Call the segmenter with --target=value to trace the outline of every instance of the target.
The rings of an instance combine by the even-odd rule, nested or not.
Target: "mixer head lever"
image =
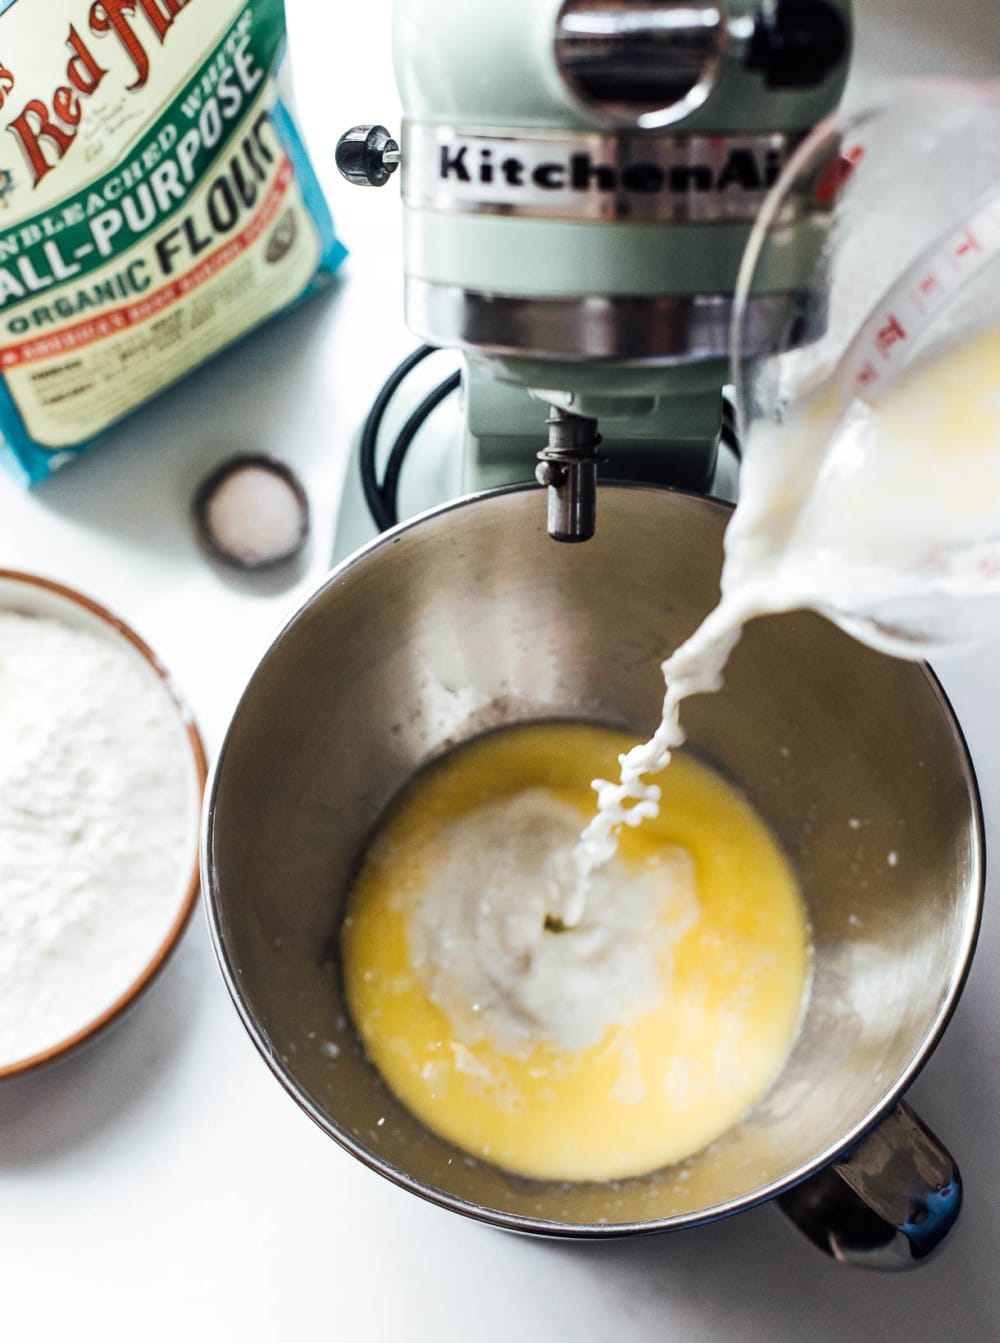
[[[540,484],[548,487],[548,532],[553,539],[570,543],[585,542],[594,536],[596,520],[597,449],[601,442],[596,420],[553,406],[548,419],[549,437],[547,447],[539,453],[536,478]]]

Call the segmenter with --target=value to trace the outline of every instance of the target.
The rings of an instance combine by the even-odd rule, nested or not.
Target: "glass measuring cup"
[[[1000,84],[938,79],[903,84],[884,105],[850,117],[832,116],[801,144],[764,206],[748,245],[738,287],[733,333],[733,372],[744,451],[741,507],[726,546],[734,570],[763,567],[783,554],[782,580],[800,587],[801,604],[815,606],[859,639],[900,656],[919,657],[1000,636],[1000,122]],[[749,364],[741,358],[747,300],[779,250],[793,245],[789,222],[805,209],[811,214],[812,251],[783,336],[771,358]]]

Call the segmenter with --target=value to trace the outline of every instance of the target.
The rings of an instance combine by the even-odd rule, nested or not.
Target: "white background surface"
[[[909,1278],[878,1278],[837,1268],[797,1237],[772,1208],[674,1238],[598,1246],[562,1246],[507,1237],[420,1203],[355,1164],[301,1115],[260,1062],[225,995],[200,914],[163,978],[119,1027],[89,1050],[49,1072],[0,1086],[0,1335],[5,1343],[83,1339],[219,1339],[530,1340],[832,1343],[929,1337],[964,1343],[1000,1341],[1000,1034],[1000,892],[993,888],[977,963],[954,1023],[912,1095],[928,1122],[944,1136],[964,1167],[967,1204],[952,1243],[938,1261]],[[78,585],[114,607],[153,644],[181,683],[214,752],[234,702],[276,624],[325,569],[350,438],[387,370],[413,343],[401,322],[396,195],[350,191],[330,167],[337,133],[358,121],[398,121],[389,77],[385,0],[357,7],[289,0],[292,48],[302,119],[352,258],[336,293],[271,327],[135,417],[86,462],[27,497],[0,479],[0,565],[35,570]],[[299,466],[317,515],[313,549],[297,584],[283,589],[228,580],[202,559],[188,525],[191,492],[212,463],[240,449],[279,452]],[[856,89],[874,90],[883,73],[934,69],[990,75],[1000,70],[1000,20],[996,0],[862,0]],[[1000,741],[995,693],[1000,681],[1000,650],[942,669],[977,762],[991,837],[1000,844]]]

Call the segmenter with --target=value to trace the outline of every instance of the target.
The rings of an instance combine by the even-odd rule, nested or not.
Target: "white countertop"
[[[492,1232],[422,1203],[369,1173],[320,1133],[287,1097],[256,1054],[228,1000],[199,914],[163,977],[119,1026],[85,1052],[46,1072],[0,1086],[0,1335],[6,1343],[191,1338],[270,1342],[279,1339],[536,1341],[738,1343],[898,1343],[932,1335],[956,1343],[996,1343],[1000,1336],[1000,1031],[1000,892],[992,890],[977,962],[953,1024],[911,1096],[956,1155],[966,1178],[966,1207],[951,1243],[936,1262],[908,1277],[875,1277],[828,1263],[768,1207],[716,1226],[667,1238],[594,1246],[536,1242]],[[288,0],[301,115],[352,257],[336,292],[270,327],[133,418],[90,458],[29,496],[0,479],[0,565],[42,572],[81,587],[119,611],[154,645],[182,687],[214,752],[235,700],[277,623],[326,567],[350,439],[387,371],[414,343],[402,325],[397,206],[391,192],[352,192],[335,177],[331,152],[339,131],[361,120],[394,122],[397,106],[388,75],[387,0],[357,8]],[[188,522],[192,490],[214,462],[240,449],[276,451],[298,465],[316,513],[308,570],[286,589],[226,580],[201,557]],[[881,71],[942,70],[989,75],[1000,70],[996,0],[863,0],[856,88],[873,89]],[[940,668],[977,762],[990,835],[1000,844],[1000,649]],[[381,67],[363,62],[361,51],[385,56]]]

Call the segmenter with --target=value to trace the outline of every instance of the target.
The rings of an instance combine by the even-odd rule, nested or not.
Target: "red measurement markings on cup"
[[[962,225],[935,242],[902,275],[856,336],[842,359],[844,395],[849,402],[860,394],[867,400],[880,393],[906,365],[910,352],[946,303],[1000,255],[1000,192],[996,191]]]

